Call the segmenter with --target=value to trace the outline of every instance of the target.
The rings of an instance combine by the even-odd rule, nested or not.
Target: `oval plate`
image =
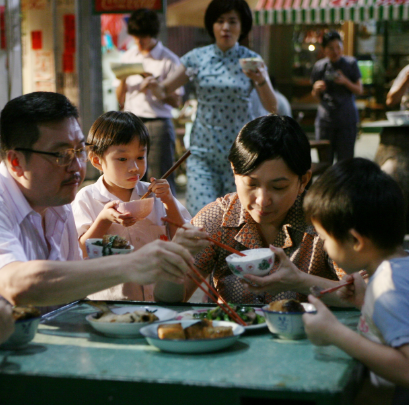
[[[182,312],[177,315],[175,319],[178,320],[198,320],[200,319],[194,318],[194,314],[207,312],[210,309],[199,309],[197,310],[191,310]],[[265,321],[264,323],[252,325],[245,326],[244,329],[247,330],[261,329],[262,328],[267,327],[267,323]],[[263,310],[260,308],[253,308],[257,314],[264,317],[265,318]],[[236,322],[231,321],[234,323]]]
[[[94,317],[96,313],[87,316],[86,319],[93,328],[106,336],[118,338],[126,338],[139,337],[141,328],[150,324],[145,322],[143,323],[127,323],[105,322],[97,322]],[[154,321],[155,324],[176,318],[177,312],[166,308],[151,306],[124,306],[122,307],[114,307],[110,310],[116,314],[124,314],[128,312],[132,312],[138,310],[140,311],[147,310],[154,313],[159,319],[159,321]]]
[[[204,353],[218,351],[226,348],[234,344],[239,338],[241,334],[245,331],[243,327],[233,322],[219,321],[213,321],[214,326],[232,326],[234,336],[225,337],[213,339],[175,340],[173,339],[159,339],[157,332],[158,323],[143,327],[139,332],[145,337],[149,344],[158,348],[163,351],[175,353]],[[192,320],[190,321],[177,321],[165,322],[168,323],[181,323],[183,328],[185,328],[197,322],[197,320]]]

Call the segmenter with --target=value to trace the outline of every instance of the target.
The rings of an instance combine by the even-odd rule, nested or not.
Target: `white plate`
[[[179,320],[200,320],[194,317],[195,312],[196,313],[201,313],[206,312],[210,309],[209,308],[207,309],[191,310],[179,313],[177,317],[174,319]],[[252,325],[245,326],[244,329],[247,330],[261,329],[267,326],[267,325],[266,321],[264,323]],[[260,308],[254,308],[256,313],[261,316],[265,318],[263,310]]]
[[[86,317],[86,319],[94,329],[110,337],[121,338],[127,338],[138,337],[140,334],[140,329],[145,326],[149,325],[149,323],[124,323],[98,322],[93,319],[95,314],[91,314]],[[155,324],[176,318],[177,312],[166,308],[151,306],[124,306],[122,307],[114,307],[110,309],[116,314],[124,314],[128,312],[132,312],[137,310],[142,311],[144,310],[155,311],[154,313],[159,319],[159,321],[154,322]]]
[[[164,351],[176,353],[204,353],[218,351],[233,345],[239,338],[241,334],[245,331],[243,327],[235,323],[223,321],[213,321],[214,326],[232,326],[234,336],[225,337],[213,339],[182,340],[166,339],[159,339],[157,332],[158,324],[152,324],[141,329],[140,332],[146,339],[148,343]],[[190,321],[177,321],[165,322],[168,323],[181,323],[183,328],[185,328],[197,322],[197,320],[192,320]]]

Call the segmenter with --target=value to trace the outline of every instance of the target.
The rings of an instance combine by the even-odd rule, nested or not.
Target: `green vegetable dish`
[[[250,307],[229,304],[232,309],[245,321],[248,326],[253,325],[261,324],[265,323],[265,318],[257,313],[254,308]],[[219,307],[203,312],[194,313],[193,316],[196,319],[206,319],[220,321],[226,321],[235,322]]]

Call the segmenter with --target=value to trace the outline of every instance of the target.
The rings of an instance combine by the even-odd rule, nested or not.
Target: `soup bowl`
[[[245,250],[241,252],[246,256],[240,256],[236,254],[232,254],[226,257],[226,261],[230,270],[238,277],[243,278],[244,274],[249,274],[257,276],[263,276],[269,273],[272,268],[274,264],[274,253],[268,248],[262,248],[256,249]]]
[[[129,213],[138,220],[141,220],[147,217],[152,211],[154,202],[154,198],[147,198],[142,200],[134,200],[132,201],[119,203],[117,210],[121,213],[126,214],[124,213]]]

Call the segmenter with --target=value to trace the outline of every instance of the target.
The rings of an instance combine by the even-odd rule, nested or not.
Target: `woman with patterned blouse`
[[[306,223],[302,206],[306,186],[311,178],[311,161],[309,141],[296,121],[288,116],[269,115],[255,119],[249,123],[241,130],[230,151],[229,158],[234,174],[237,192],[227,195],[204,207],[192,220],[193,225],[206,231],[209,236],[240,251],[250,249],[269,247],[276,253],[277,260],[270,274],[264,277],[245,275],[247,282],[243,282],[230,271],[225,260],[229,252],[215,245],[210,245],[195,256],[195,264],[204,276],[210,276],[211,282],[227,302],[252,304],[268,303],[275,300],[294,298],[304,302],[311,286],[316,285],[323,288],[333,287],[338,284],[338,276],[343,274],[329,258],[324,249],[323,244],[312,225]],[[196,289],[196,284],[187,278],[183,285],[162,286],[159,293],[160,298],[167,301],[188,300]],[[330,293],[325,297],[326,303],[339,305],[339,300]],[[192,233],[193,228],[185,233]],[[181,231],[178,236],[183,237]]]
[[[149,87],[158,98],[162,99],[182,85],[191,80],[195,87],[198,101],[198,108],[191,134],[190,149],[192,154],[187,163],[187,207],[192,216],[207,204],[235,189],[234,180],[227,157],[232,143],[240,129],[253,118],[250,102],[250,94],[255,86],[265,110],[275,112],[277,103],[266,68],[255,71],[242,71],[238,59],[245,58],[260,58],[260,56],[237,42],[247,36],[252,26],[252,13],[247,3],[243,0],[212,0],[205,13],[205,26],[210,36],[215,40],[214,44],[193,50],[181,58],[181,64],[175,73],[160,83],[152,77]]]

